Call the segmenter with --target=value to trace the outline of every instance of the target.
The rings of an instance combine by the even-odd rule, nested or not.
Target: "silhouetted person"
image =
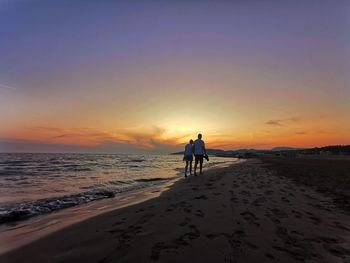
[[[186,161],[185,172],[185,177],[187,177],[188,164],[190,167],[190,175],[192,175],[192,166],[194,149],[193,148],[193,141],[192,139],[188,142],[190,143],[186,145],[185,148],[183,160]]]
[[[207,152],[206,154],[205,144],[203,140],[202,139],[202,134],[198,134],[198,138],[194,143],[194,150],[195,160],[194,173],[195,177],[197,175],[196,171],[198,163],[199,161],[200,165],[200,174],[202,174],[203,159],[204,157],[207,158]]]

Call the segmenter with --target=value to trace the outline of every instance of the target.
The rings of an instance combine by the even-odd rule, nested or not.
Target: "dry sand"
[[[69,227],[0,257],[0,262],[153,262],[300,262],[350,262],[350,217],[337,208],[331,199],[307,187],[294,184],[290,179],[279,176],[272,170],[257,160],[250,160],[230,167],[209,171],[203,175],[182,180],[176,183],[159,197],[142,203],[103,214]]]

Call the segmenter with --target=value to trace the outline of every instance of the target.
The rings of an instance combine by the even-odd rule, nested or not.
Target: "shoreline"
[[[162,192],[167,190],[173,184],[182,178],[175,178],[161,184],[150,186],[135,190],[121,193],[112,198],[108,198],[94,201],[89,203],[79,205],[46,214],[35,216],[28,219],[17,221],[13,223],[6,223],[0,226],[0,256],[6,253],[36,241],[58,231],[62,231],[66,228],[82,222],[91,218],[119,209],[141,203],[150,199],[158,197]]]
[[[278,176],[259,160],[251,159],[228,167],[208,170],[202,175],[177,181],[167,191],[163,191],[158,197],[136,204],[113,210],[93,217],[50,234],[34,242],[0,256],[1,262],[22,262],[29,259],[35,262],[116,262],[183,262],[190,257],[193,262],[223,262],[232,260],[236,262],[256,262],[256,257],[261,262],[273,262],[277,260],[288,263],[308,260],[320,262],[342,262],[350,257],[350,218],[335,207],[322,205],[332,201],[309,188],[296,185],[289,179]]]
[[[40,215],[0,225],[0,256],[13,250],[19,249],[23,246],[27,245],[55,232],[64,230],[66,228],[97,216],[116,210],[144,202],[151,199],[156,198],[178,181],[185,178],[182,176],[177,176],[162,183],[148,186],[137,189],[116,194],[114,198],[107,198],[99,200],[95,200],[91,202],[82,204]],[[206,171],[214,170],[219,168],[222,166],[224,167],[228,164],[223,164],[220,166],[206,168]],[[235,160],[233,164],[240,162],[240,160]]]
[[[0,186],[1,197],[0,204],[0,227],[4,224],[10,224],[42,215],[104,199],[111,198],[124,192],[129,192],[159,184],[165,183],[169,180],[175,179],[182,176],[184,166],[178,158],[170,158],[166,155],[158,155],[154,157],[125,155],[123,158],[119,155],[97,157],[91,165],[90,159],[84,155],[72,158],[62,154],[46,157],[50,159],[45,164],[45,159],[34,154],[35,162],[28,156],[21,154],[12,169],[8,168],[11,163],[11,156],[5,156],[0,168],[3,169]],[[214,157],[212,161],[206,164],[207,169],[214,168],[230,162],[230,160]],[[28,172],[22,172],[28,166]],[[237,160],[230,157],[231,161]]]

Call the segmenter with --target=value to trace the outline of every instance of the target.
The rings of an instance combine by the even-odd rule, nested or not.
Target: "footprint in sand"
[[[251,204],[258,207],[262,205],[262,204],[266,202],[266,198],[262,197],[258,197],[260,198],[255,199]]]
[[[247,197],[251,197],[251,193],[249,191],[243,190],[239,192],[239,194]]]
[[[275,261],[275,257],[269,253],[266,253],[265,256],[266,257],[272,261]]]
[[[258,189],[261,189],[266,187],[265,183],[258,183],[257,186]]]
[[[323,247],[333,255],[339,257],[343,259],[350,258],[350,249],[344,247],[339,244],[338,241],[332,238],[324,238],[322,239]]]
[[[185,226],[191,222],[191,219],[187,217],[183,218],[185,219],[178,225],[182,227]]]
[[[304,236],[304,233],[294,230],[293,231],[292,229],[291,234],[300,236],[300,237]]]
[[[276,224],[280,224],[281,222],[278,218],[273,215],[268,211],[265,211],[265,216],[269,218],[272,222]]]
[[[243,185],[247,183],[247,181],[245,180],[241,180],[240,183],[241,184]]]
[[[249,211],[246,211],[240,214],[241,215],[242,215],[245,220],[251,225],[260,226],[259,220],[260,219],[256,217],[255,214]]]
[[[195,212],[195,216],[200,217],[201,218],[205,216],[205,215],[202,210],[199,210],[199,209]]]
[[[187,246],[191,245],[192,240],[196,239],[200,237],[200,233],[196,226],[192,225],[189,226],[190,230],[190,231],[184,234],[175,240],[175,243],[178,245],[183,246]]]
[[[113,224],[113,226],[122,225],[120,224],[126,223],[122,220],[120,221],[118,221]]]
[[[242,202],[245,204],[249,204],[249,200],[245,199],[242,199]]]
[[[304,194],[304,196],[308,198],[313,200],[317,200],[317,198],[309,194]]]
[[[303,215],[301,212],[294,210],[290,211],[295,215],[295,217],[300,219],[301,217],[302,219]]]
[[[285,197],[281,197],[281,201],[286,203],[290,203],[290,200],[289,199]]]
[[[284,211],[277,208],[273,208],[272,210],[271,208],[271,211],[274,215],[280,219],[287,218],[288,218],[288,214]]]
[[[129,244],[132,238],[134,238],[138,233],[142,231],[142,226],[132,225],[125,229],[113,229],[109,231],[108,232],[113,235],[118,239],[119,243],[118,247],[120,246],[124,246]]]
[[[309,217],[312,221],[314,225],[319,225],[322,221],[322,219],[321,218],[316,216],[312,213],[310,212],[306,212],[309,216]]]
[[[138,219],[134,224],[129,226],[126,229],[125,227],[121,228],[115,228],[109,231],[108,232],[113,235],[117,234],[116,238],[118,238],[122,246],[123,245],[128,244],[131,239],[137,235],[142,232],[142,225],[148,222],[150,218],[151,218],[155,215],[153,214],[146,214]],[[120,225],[125,222],[119,223],[122,221],[118,221],[117,224],[113,224],[116,225]]]
[[[290,256],[296,260],[304,261],[309,260],[315,259],[317,256],[314,250],[314,248],[310,241],[303,238],[300,234],[296,235],[291,232],[291,234],[289,234],[287,228],[283,227],[278,227],[276,230],[276,235],[280,238],[283,243],[282,246],[275,245],[271,247],[276,250],[285,252],[289,254]]]
[[[254,190],[255,186],[251,184],[247,186],[248,188],[252,190],[253,188]]]
[[[181,209],[186,212],[189,213],[191,212],[192,206],[191,204],[184,201],[182,201],[180,202],[174,203],[169,205],[166,210],[166,212],[171,212],[175,210],[180,208]]]
[[[158,261],[160,257],[161,252],[165,250],[176,250],[178,247],[175,245],[168,245],[163,242],[158,242],[154,244],[151,251],[151,257],[150,257],[152,261]]]
[[[282,210],[281,210],[277,208],[272,208],[274,209],[270,209],[270,211],[265,211],[265,216],[267,216],[272,222],[276,224],[280,224],[281,222],[280,218],[281,219],[288,218],[288,217],[287,213]]]
[[[152,261],[156,261],[160,260],[161,253],[164,252],[168,251],[172,251],[176,252],[176,250],[180,247],[186,246],[190,246],[193,240],[199,238],[201,234],[197,227],[193,225],[189,225],[189,232],[188,232],[177,238],[176,238],[172,244],[167,244],[164,242],[158,242],[153,245],[151,252],[151,257],[150,257]]]
[[[339,222],[337,221],[335,221],[333,222],[335,227],[340,229],[343,230],[350,232],[350,229],[345,226]]]
[[[209,198],[205,195],[202,195],[194,197],[194,201],[196,198],[197,200],[200,199],[206,200]]]
[[[254,244],[247,241],[245,241],[246,246],[250,249],[253,250],[257,250],[260,248],[258,246]]]
[[[275,192],[272,190],[268,190],[264,192],[264,194],[269,195],[273,194]]]
[[[211,240],[213,240],[222,236],[226,237],[229,241],[231,245],[237,244],[237,242],[241,243],[242,237],[243,239],[246,235],[245,231],[240,229],[237,230],[231,234],[229,233],[219,233],[207,234],[206,237]]]
[[[319,217],[313,216],[308,217],[312,220],[314,225],[320,225],[318,224],[322,223],[322,219]]]
[[[235,202],[233,203],[238,203],[238,198],[236,196],[232,196],[230,199],[230,201]]]
[[[142,224],[140,225],[147,223],[145,222],[149,222],[147,221],[155,215],[153,214],[147,214],[143,216],[135,222],[137,223],[135,224]]]

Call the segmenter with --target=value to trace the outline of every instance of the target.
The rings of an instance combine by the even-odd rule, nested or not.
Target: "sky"
[[[32,1],[0,0],[0,152],[97,152],[120,153],[166,153],[181,150],[185,143],[200,132],[208,148],[234,149],[243,148],[269,149],[278,146],[309,147],[350,143],[350,0],[303,0],[283,1],[279,0],[185,1],[90,1],[40,0]]]

